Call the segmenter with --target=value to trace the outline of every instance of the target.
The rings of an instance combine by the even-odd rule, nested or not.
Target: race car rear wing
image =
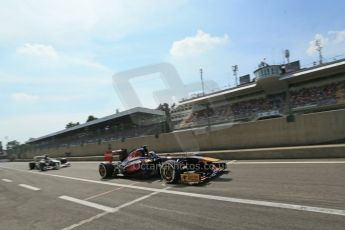
[[[127,149],[120,149],[118,150],[109,150],[105,152],[104,156],[104,160],[107,161],[112,162],[114,157],[115,156],[119,156],[119,160],[122,161],[128,156],[128,154]]]

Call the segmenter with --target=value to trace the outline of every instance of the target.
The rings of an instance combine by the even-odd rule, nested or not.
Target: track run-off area
[[[72,167],[42,172],[35,170],[29,171],[27,162],[0,162],[0,229],[339,229],[343,230],[345,225],[345,159],[311,159],[306,160],[280,160],[228,161],[229,172],[202,185],[194,186],[174,184],[164,184],[157,178],[146,180],[120,178],[101,180],[97,168],[99,162],[72,162]]]

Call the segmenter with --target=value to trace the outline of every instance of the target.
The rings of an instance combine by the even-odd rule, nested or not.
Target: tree
[[[86,122],[88,122],[98,119],[98,118],[92,115],[89,115]]]
[[[162,103],[164,104],[160,104],[157,108],[157,110],[161,110],[161,111],[165,112],[166,120],[166,131],[170,132],[172,129],[171,115],[171,111],[170,107],[168,103]]]
[[[0,140],[0,155],[4,155],[5,153],[3,149],[2,143]]]
[[[14,141],[9,141],[6,146],[7,151],[13,151],[20,146],[20,143],[16,140],[12,140]]]
[[[75,126],[80,125],[80,123],[79,122],[73,123],[74,122],[69,122],[68,125],[67,123],[65,128],[67,129]]]
[[[21,158],[26,157],[26,152],[30,149],[30,145],[28,144],[19,144],[21,143],[16,140],[12,140],[14,141],[9,141],[6,146],[6,151],[10,160],[12,160],[18,157]]]
[[[7,142],[6,146],[6,150],[8,154],[9,158],[11,161],[16,158],[17,158],[18,153],[20,144],[18,141],[15,140]]]

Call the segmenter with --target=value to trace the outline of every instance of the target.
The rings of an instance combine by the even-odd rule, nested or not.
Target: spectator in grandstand
[[[310,105],[322,106],[323,105],[332,104],[336,103],[336,84],[332,83],[326,85],[314,87],[304,88],[297,90],[291,91],[290,94],[290,102],[292,107],[302,107]]]

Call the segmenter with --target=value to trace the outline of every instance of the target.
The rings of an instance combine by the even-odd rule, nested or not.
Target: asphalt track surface
[[[158,178],[150,180],[133,180],[120,178],[101,181],[97,169],[98,162],[72,162],[72,167],[44,172],[28,170],[28,163],[22,162],[0,163],[0,229],[8,230],[17,229],[121,229],[240,229],[345,229],[345,159],[314,160],[228,161],[231,172],[213,180],[206,184],[197,186],[173,185],[165,185]]]

